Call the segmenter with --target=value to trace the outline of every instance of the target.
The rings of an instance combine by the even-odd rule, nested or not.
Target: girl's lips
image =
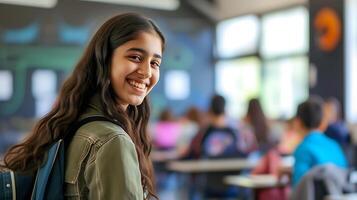
[[[136,81],[132,80],[127,80],[127,82],[133,89],[138,95],[142,95],[145,94],[145,93],[147,89],[147,85],[143,83],[140,83]]]

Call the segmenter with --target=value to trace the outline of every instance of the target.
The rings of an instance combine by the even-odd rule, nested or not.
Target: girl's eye
[[[160,63],[156,61],[155,61],[151,63],[153,67],[160,67]]]
[[[134,56],[130,56],[129,58],[134,61],[136,62],[140,62],[141,61],[141,57],[138,55],[132,55]]]

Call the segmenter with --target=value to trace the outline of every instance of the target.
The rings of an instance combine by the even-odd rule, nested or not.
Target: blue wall
[[[33,71],[37,69],[50,69],[55,71],[59,83],[57,89],[59,89],[60,84],[71,71],[81,55],[84,48],[90,37],[103,22],[111,16],[123,12],[131,11],[140,13],[152,18],[159,24],[167,39],[167,45],[161,69],[161,77],[164,77],[166,72],[173,69],[186,70],[189,74],[191,83],[190,94],[186,100],[173,101],[166,98],[164,90],[165,80],[161,79],[151,95],[154,118],[162,108],[168,106],[172,108],[176,114],[181,114],[188,106],[195,105],[205,110],[207,104],[207,100],[214,91],[212,54],[213,38],[213,24],[187,5],[182,4],[177,11],[162,11],[116,5],[87,2],[63,0],[53,9],[44,9],[0,4],[0,18],[2,22],[0,29],[0,70],[10,70],[14,77],[14,89],[12,98],[7,101],[0,101],[0,132],[5,127],[17,128],[19,119],[33,121],[34,115],[34,99],[31,93],[31,76]],[[76,38],[67,37],[71,35]]]

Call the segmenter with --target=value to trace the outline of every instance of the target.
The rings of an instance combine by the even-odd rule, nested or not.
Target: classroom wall
[[[157,22],[167,39],[167,45],[161,68],[161,79],[150,96],[153,110],[154,118],[163,107],[170,106],[178,114],[183,112],[185,108],[193,104],[205,109],[209,97],[213,92],[214,88],[213,61],[212,57],[213,35],[214,27],[209,20],[184,3],[181,4],[179,9],[173,12],[109,4],[66,0],[60,0],[54,9],[47,9],[0,4],[0,73],[9,70],[13,77],[13,91],[10,99],[0,100],[0,131],[20,127],[28,128],[37,117],[36,99],[33,90],[33,72],[39,69],[50,70],[56,77],[56,84],[55,88],[57,92],[62,82],[72,70],[82,53],[89,39],[101,24],[112,15],[129,11],[140,13],[152,18]],[[186,98],[178,100],[168,99],[165,93],[165,84],[170,84],[170,80],[165,80],[166,73],[173,70],[180,70],[188,73],[189,81],[189,94]]]
[[[309,72],[314,76],[311,84],[310,82],[310,94],[314,95],[318,95],[324,98],[335,97],[341,102],[343,108],[341,108],[342,113],[342,117],[344,117],[345,87],[345,62],[344,57],[345,51],[344,42],[345,38],[344,7],[344,1],[336,0],[310,0],[309,3],[310,27],[310,47],[309,51],[310,69],[314,73]]]

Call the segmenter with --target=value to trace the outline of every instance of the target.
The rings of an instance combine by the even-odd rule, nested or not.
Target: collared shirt
[[[330,163],[334,164],[339,167],[346,168],[347,166],[347,161],[343,152],[343,151],[338,143],[328,137],[324,133],[315,130],[310,132],[304,137],[303,141],[299,144],[294,153],[295,162],[294,164],[292,182],[294,187],[298,183],[303,176],[305,174],[311,169],[315,166]]]

